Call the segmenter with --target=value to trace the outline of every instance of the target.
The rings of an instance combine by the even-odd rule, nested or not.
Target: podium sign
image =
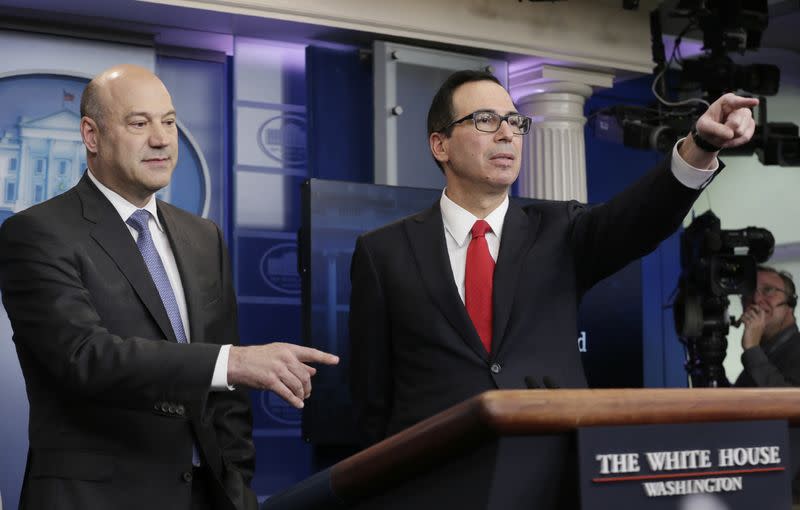
[[[584,428],[578,429],[581,510],[606,510],[610,508],[632,508],[650,510],[741,510],[790,508],[791,500],[789,468],[790,456],[786,421],[746,421],[685,424],[667,424]]]

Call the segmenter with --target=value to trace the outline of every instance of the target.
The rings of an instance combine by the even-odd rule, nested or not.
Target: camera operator
[[[792,276],[787,272],[764,266],[758,266],[756,290],[753,294],[742,298],[744,333],[742,339],[742,361],[744,369],[736,381],[735,387],[769,387],[800,386],[800,336],[794,314],[794,309],[797,303],[797,297]]]

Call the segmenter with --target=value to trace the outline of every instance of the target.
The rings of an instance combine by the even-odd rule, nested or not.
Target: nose
[[[496,133],[496,141],[509,141],[513,139],[514,134],[510,125],[506,119],[500,120],[500,125]]]
[[[152,147],[163,147],[169,145],[170,141],[170,137],[166,129],[161,123],[155,122],[152,125],[152,127],[149,139],[149,145]]]

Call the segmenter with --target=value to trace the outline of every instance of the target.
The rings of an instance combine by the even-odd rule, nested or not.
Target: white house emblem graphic
[[[296,295],[300,294],[301,290],[301,284],[300,277],[297,271],[297,246],[293,243],[282,243],[274,246],[267,250],[261,258],[259,266],[261,275],[265,283],[275,290],[285,294]]]
[[[306,131],[306,124],[305,119],[301,114],[286,113],[267,120],[258,130],[258,145],[267,156],[288,167],[299,167],[305,165],[307,156]]]
[[[80,116],[75,112],[65,109],[40,118],[20,117],[17,125],[5,130],[0,138],[0,181],[3,185],[0,207],[16,212],[67,190],[76,182],[86,167],[85,149],[81,140],[79,130]]]

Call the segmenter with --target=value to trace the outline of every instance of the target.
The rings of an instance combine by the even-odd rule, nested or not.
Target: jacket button
[[[166,402],[162,402],[160,408],[161,411],[165,413],[167,413],[169,409],[168,405]]]
[[[178,405],[176,409],[176,413],[180,416],[184,416],[185,414],[185,407],[182,405]]]
[[[490,367],[491,372],[495,374],[497,374],[501,372],[502,368],[500,364],[498,363],[493,363]]]
[[[182,473],[182,478],[186,483],[192,482],[193,477],[192,472],[188,471]]]
[[[161,403],[160,402],[156,402],[154,405],[154,409],[157,411],[160,410]]]
[[[175,414],[177,410],[177,408],[175,404],[170,403],[169,405],[168,403],[168,412],[171,414]]]

